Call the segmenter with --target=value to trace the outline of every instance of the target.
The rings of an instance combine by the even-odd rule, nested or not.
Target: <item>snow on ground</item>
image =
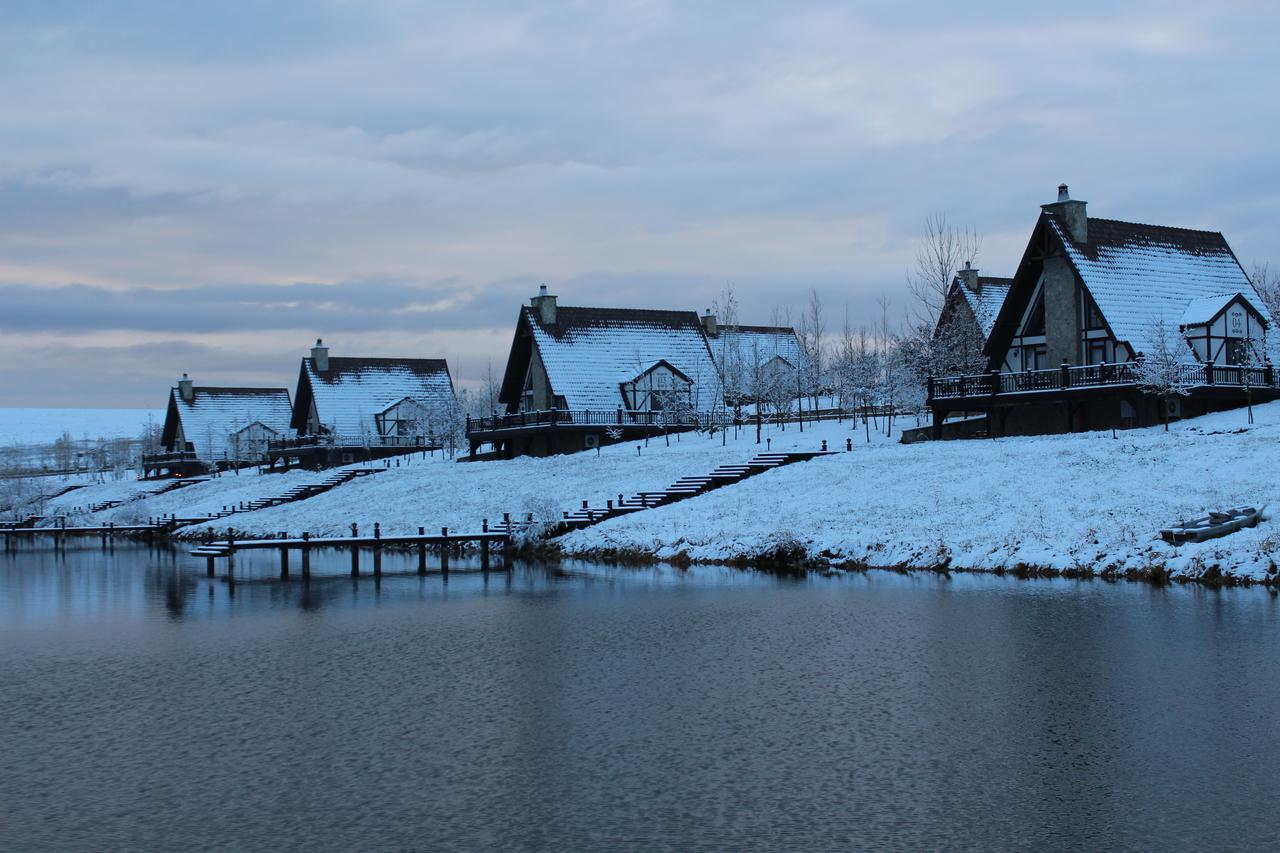
[[[163,425],[164,411],[139,409],[83,408],[0,408],[0,446],[42,444],[55,441],[66,431],[75,439],[120,438],[136,438],[141,435],[150,415],[156,425]]]
[[[885,443],[776,470],[694,499],[615,520],[563,537],[565,552],[582,555],[612,551],[649,552],[665,559],[680,556],[699,561],[743,559],[787,551],[862,565],[983,569],[1083,569],[1116,574],[1164,566],[1176,576],[1197,577],[1212,569],[1232,576],[1262,579],[1280,558],[1280,535],[1268,517],[1256,528],[1198,545],[1168,546],[1157,537],[1160,528],[1219,509],[1249,505],[1280,511],[1280,492],[1275,467],[1280,447],[1280,401],[1255,408],[1255,425],[1247,425],[1245,410],[1214,414],[1162,428],[1067,435],[897,445]]]
[[[538,521],[554,521],[586,499],[597,507],[621,493],[662,489],[681,477],[703,474],[721,464],[745,461],[768,446],[754,444],[754,431],[743,429],[736,441],[730,432],[723,447],[719,436],[683,435],[668,445],[660,438],[650,440],[648,448],[635,441],[602,449],[598,458],[594,451],[554,457],[468,463],[415,459],[410,464],[357,480],[308,500],[221,519],[212,526],[221,531],[231,526],[246,535],[268,535],[281,531],[333,535],[347,533],[353,521],[366,531],[377,521],[387,534],[416,532],[420,525],[434,532],[445,526],[455,530],[478,530],[484,517],[497,524],[505,511],[517,519],[532,511]],[[803,434],[792,424],[783,432],[776,427],[765,431],[775,450],[789,448],[817,449],[822,435],[836,436],[836,424],[823,424],[821,433],[808,426]],[[162,500],[197,496],[206,486],[195,486],[145,503],[159,505]],[[278,476],[264,475],[262,494],[281,493]],[[166,503],[165,511],[183,515],[184,510]],[[329,474],[311,474],[297,475],[321,480]]]

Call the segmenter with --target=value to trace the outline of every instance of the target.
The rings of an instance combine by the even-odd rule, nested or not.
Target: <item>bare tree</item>
[[[1169,420],[1168,415],[1169,403],[1173,398],[1189,394],[1193,385],[1188,372],[1188,348],[1185,340],[1177,329],[1166,322],[1163,317],[1158,317],[1148,328],[1147,337],[1152,351],[1139,354],[1137,369],[1139,385],[1142,390],[1155,395],[1160,399],[1164,429],[1168,430]]]
[[[818,412],[822,389],[825,364],[824,344],[825,322],[822,302],[815,288],[811,289],[805,312],[802,316],[799,330],[802,364],[797,367],[800,372],[801,390],[813,399],[813,412]]]
[[[917,247],[913,266],[908,275],[908,290],[915,303],[914,308],[916,321],[934,327],[945,303],[947,293],[957,271],[965,261],[975,261],[980,248],[980,238],[972,228],[961,228],[952,224],[945,213],[936,213],[926,218],[923,232]]]
[[[1280,321],[1280,272],[1272,272],[1268,262],[1255,262],[1251,278],[1254,287],[1268,311],[1274,320]]]

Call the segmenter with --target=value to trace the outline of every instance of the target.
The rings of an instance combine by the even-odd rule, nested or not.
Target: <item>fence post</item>
[[[927,399],[932,400],[935,394],[934,383],[934,378],[930,375],[927,379]]]
[[[623,410],[620,405],[617,409],[617,423],[621,425],[623,422]]]
[[[1070,387],[1070,378],[1068,362],[1064,359],[1060,366],[1060,389],[1066,389]]]
[[[303,532],[302,537],[304,543],[302,549],[301,559],[302,567],[302,576],[304,581],[310,580],[310,547],[309,542],[310,536],[309,532]]]
[[[1212,385],[1215,383],[1214,372],[1214,366],[1212,361],[1207,361],[1204,366],[1205,370],[1206,385]]]
[[[1000,390],[1000,373],[998,369],[993,369],[990,371],[991,393],[993,396],[998,394]]]
[[[1270,386],[1274,385],[1274,376],[1273,365],[1268,359],[1264,365],[1264,380],[1267,385]]]

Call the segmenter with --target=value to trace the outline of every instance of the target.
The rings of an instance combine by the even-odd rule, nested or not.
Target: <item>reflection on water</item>
[[[1267,734],[1280,701],[1277,600],[1264,591],[878,573],[784,578],[726,569],[619,569],[587,564],[530,565],[486,573],[455,557],[450,575],[417,576],[415,555],[385,555],[382,578],[350,578],[347,554],[314,555],[312,582],[276,583],[277,557],[266,552],[240,558],[238,584],[204,578],[203,562],[180,551],[134,547],[105,552],[96,547],[0,553],[0,802],[0,849],[193,848],[783,847],[1260,848],[1275,841],[1267,816],[1280,748]]]

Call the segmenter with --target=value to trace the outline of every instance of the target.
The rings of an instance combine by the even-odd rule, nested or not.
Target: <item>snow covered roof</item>
[[[219,459],[229,453],[228,438],[245,427],[256,422],[283,435],[289,431],[292,411],[288,390],[283,388],[245,388],[193,387],[191,402],[185,401],[178,388],[172,388],[162,439],[164,446],[172,447],[177,435],[177,424],[181,423],[182,433],[201,459]]]
[[[1193,302],[1216,299],[1224,294],[1244,293],[1270,327],[1272,320],[1221,233],[1091,218],[1087,219],[1088,243],[1076,243],[1055,215],[1044,214],[1050,228],[1061,241],[1067,255],[1118,341],[1127,342],[1135,352],[1153,351],[1147,334],[1157,319],[1176,329]]]
[[[790,327],[739,325],[719,325],[715,335],[708,336],[712,351],[717,363],[721,363],[726,352],[735,352],[744,363],[750,359],[753,352],[758,354],[760,363],[766,363],[776,357],[780,357],[793,367],[799,367],[801,360],[800,345],[795,330]]]
[[[695,405],[709,408],[713,403],[716,373],[698,315],[691,311],[570,307],[558,306],[554,324],[543,324],[539,311],[526,306],[521,309],[521,323],[527,323],[554,394],[564,397],[569,409],[611,411],[623,403],[621,383],[628,382],[659,361],[666,361],[694,382]]]
[[[1251,298],[1251,294],[1236,291],[1192,300],[1185,310],[1180,321],[1182,325],[1204,325],[1209,323],[1223,311],[1232,302],[1238,299],[1242,300],[1261,316],[1266,317],[1266,312],[1260,307],[1261,301]]]
[[[1013,279],[1007,278],[978,276],[980,292],[976,293],[965,285],[961,277],[956,276],[952,284],[952,289],[958,289],[977,321],[984,337],[989,337],[997,317],[1013,283]]]
[[[452,404],[454,392],[446,361],[441,359],[363,358],[329,357],[327,370],[317,371],[312,358],[303,358],[292,427],[305,430],[310,406],[314,402],[319,423],[338,435],[378,434],[375,417],[408,396],[428,407]]]

